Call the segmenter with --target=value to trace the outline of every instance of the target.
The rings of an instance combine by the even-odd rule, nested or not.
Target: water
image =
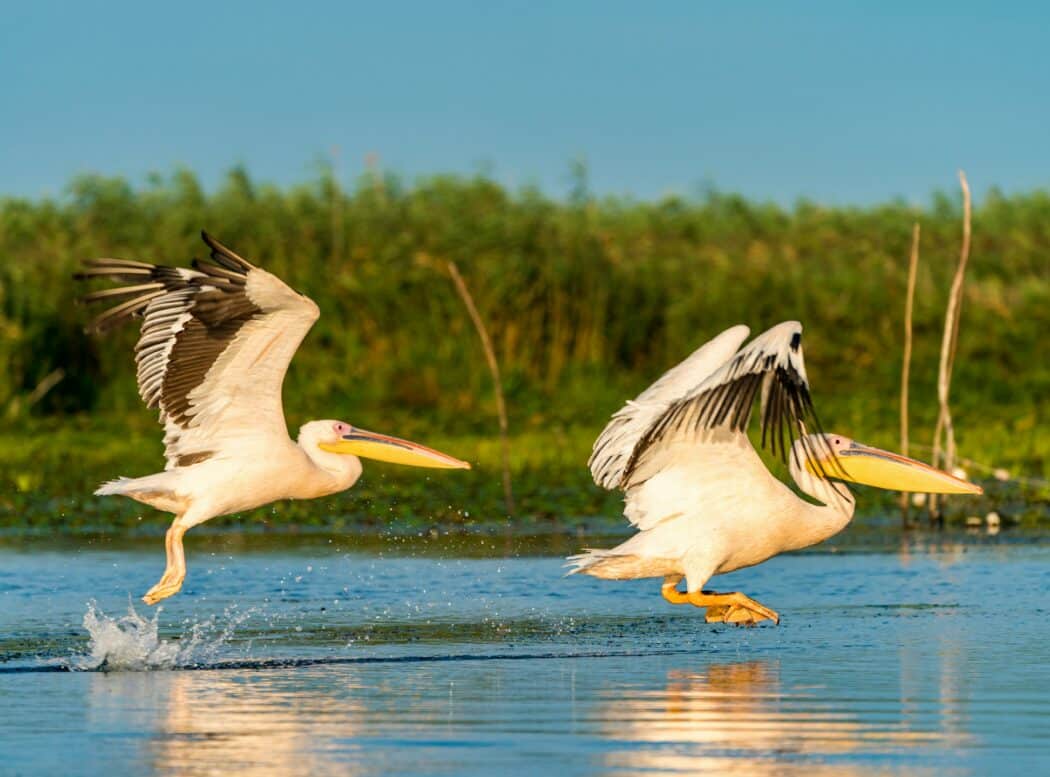
[[[793,774],[820,775],[1045,773],[1050,767],[1048,583],[1050,544],[964,538],[909,541],[889,551],[794,554],[717,580],[720,590],[740,589],[780,611],[783,623],[750,628],[706,625],[696,610],[664,604],[655,581],[623,583],[564,577],[559,557],[511,554],[497,541],[480,553],[477,540],[455,547],[385,543],[354,553],[347,542],[287,539],[282,550],[253,539],[196,538],[189,545],[190,578],[184,592],[158,609],[130,603],[160,575],[161,543],[123,547],[38,544],[0,546],[0,774],[529,774]]]

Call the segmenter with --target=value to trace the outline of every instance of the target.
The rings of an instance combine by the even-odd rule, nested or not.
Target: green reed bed
[[[500,361],[508,407],[518,521],[617,514],[618,498],[592,487],[584,465],[591,442],[611,412],[711,336],[732,323],[747,322],[755,332],[786,318],[804,321],[807,364],[824,427],[890,448],[896,445],[903,312],[911,225],[921,221],[923,238],[915,305],[912,398],[912,450],[922,457],[936,418],[935,379],[945,303],[959,248],[961,208],[956,196],[936,195],[923,208],[897,202],[877,206],[828,208],[804,201],[787,208],[715,192],[651,202],[591,197],[583,186],[565,203],[528,189],[510,191],[485,178],[434,177],[410,184],[375,173],[346,188],[327,172],[302,185],[284,189],[256,182],[238,168],[215,192],[204,191],[192,173],[183,170],[136,185],[115,177],[81,176],[57,199],[0,199],[0,388],[0,508],[9,523],[137,522],[145,507],[84,498],[99,481],[118,474],[143,475],[161,466],[159,431],[136,397],[131,356],[134,331],[99,340],[82,333],[91,312],[70,302],[81,290],[70,278],[80,260],[104,255],[181,264],[204,252],[197,236],[201,227],[318,301],[324,313],[291,367],[284,396],[290,425],[326,416],[414,438],[478,462],[476,472],[424,474],[371,465],[358,488],[319,510],[304,505],[280,506],[243,520],[381,522],[387,514],[454,525],[503,513],[495,403],[480,344],[446,269],[453,259],[469,285]],[[1050,471],[1050,441],[1043,431],[1050,385],[1044,338],[1050,329],[1050,194],[1038,192],[1007,196],[993,192],[976,206],[953,389],[953,413],[961,457],[1009,472],[1022,501],[1038,500]]]

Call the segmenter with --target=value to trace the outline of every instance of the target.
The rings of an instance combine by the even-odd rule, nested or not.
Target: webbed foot
[[[181,589],[185,576],[173,571],[166,571],[158,583],[151,588],[142,598],[142,601],[149,605],[153,605],[160,601],[177,593]]]
[[[711,623],[720,622],[749,625],[753,625],[763,620],[770,620],[778,624],[780,614],[739,592],[721,593],[709,591],[692,592],[688,593],[679,591],[676,586],[679,579],[667,578],[661,588],[661,594],[666,601],[673,604],[692,604],[697,607],[706,608],[705,621]]]

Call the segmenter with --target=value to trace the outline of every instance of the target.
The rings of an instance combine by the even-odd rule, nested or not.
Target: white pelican
[[[711,576],[758,564],[779,553],[815,545],[841,531],[852,518],[856,501],[841,480],[901,491],[952,493],[981,493],[980,487],[902,456],[872,448],[836,434],[807,434],[806,425],[818,432],[801,347],[800,323],[785,321],[741,348],[750,330],[741,324],[712,339],[616,413],[597,440],[588,464],[598,486],[625,491],[625,516],[640,531],[612,550],[590,550],[569,559],[574,572],[609,579],[663,577],[662,596],[672,604],[691,604],[705,609],[707,622],[753,623],[766,619],[779,622],[779,614],[739,592],[723,593],[702,590]],[[819,503],[803,500],[768,471],[746,435],[754,399],[761,394],[762,444],[788,460],[790,473],[799,489]],[[686,592],[677,588],[684,576]]]
[[[142,316],[141,335],[135,348],[139,393],[148,407],[158,408],[165,431],[166,471],[138,478],[119,478],[101,485],[96,495],[121,494],[176,516],[166,535],[167,566],[162,577],[142,598],[151,605],[181,590],[186,571],[182,541],[187,529],[220,515],[247,510],[281,499],[310,499],[343,491],[353,485],[363,471],[359,457],[423,467],[470,469],[470,464],[412,442],[366,431],[336,420],[311,421],[300,428],[297,443],[289,438],[282,406],[282,384],[289,362],[320,313],[316,303],[202,233],[211,251],[211,262],[193,260],[193,269],[117,259],[88,261],[79,279],[103,278],[131,284],[87,294],[84,301],[120,301],[93,321],[90,330],[104,332],[135,316]]]

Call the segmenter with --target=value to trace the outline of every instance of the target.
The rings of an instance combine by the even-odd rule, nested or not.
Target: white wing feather
[[[165,435],[167,470],[225,454],[242,455],[246,446],[256,445],[261,452],[277,440],[288,441],[281,396],[284,375],[299,345],[320,314],[316,304],[273,275],[251,264],[203,232],[202,237],[211,250],[212,263],[194,262],[194,270],[119,259],[101,259],[88,262],[78,277],[86,280],[100,278],[132,284],[86,294],[84,301],[120,302],[96,318],[91,328],[104,332],[136,316],[142,316],[141,335],[136,348],[137,375],[140,393],[147,406],[159,408]]]
[[[762,445],[786,458],[795,438],[805,435],[807,421],[815,432],[821,428],[812,407],[801,345],[801,324],[791,321],[773,327],[734,353],[721,349],[737,348],[748,332],[743,326],[729,330],[707,345],[720,344],[709,353],[722,356],[718,366],[690,384],[689,378],[700,374],[700,369],[687,369],[688,365],[710,364],[702,349],[671,371],[614,417],[596,444],[591,470],[600,486],[624,488],[627,498],[625,516],[641,530],[649,529],[683,511],[694,509],[704,488],[721,477],[722,463],[742,456],[761,467],[761,463],[746,433],[755,399],[761,394]],[[817,452],[806,448],[807,457],[815,461]]]
[[[747,337],[750,330],[746,325],[737,325],[722,332],[665,374],[635,399],[627,402],[612,418],[594,444],[588,464],[596,484],[608,489],[617,488],[622,482],[626,467],[639,441],[673,403],[686,396],[730,359]]]
[[[216,455],[243,455],[245,446],[255,444],[265,451],[268,440],[287,440],[288,432],[283,410],[282,387],[287,368],[303,339],[319,316],[319,309],[312,300],[295,292],[275,276],[256,267],[249,273],[246,289],[247,296],[263,312],[246,323],[208,371],[203,381],[190,392],[189,425],[181,428],[171,417],[164,417],[166,456],[169,468],[183,456],[206,451]]]

